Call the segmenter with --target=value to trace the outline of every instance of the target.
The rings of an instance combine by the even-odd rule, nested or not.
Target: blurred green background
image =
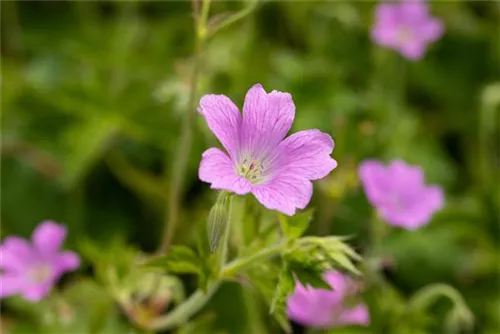
[[[246,89],[259,82],[267,89],[291,92],[297,109],[293,131],[315,127],[331,134],[337,144],[333,156],[340,164],[328,178],[317,182],[311,206],[316,209],[311,234],[354,234],[353,246],[363,252],[371,212],[357,180],[356,165],[365,158],[400,159],[423,166],[428,181],[443,186],[446,192],[446,206],[428,225],[415,232],[394,230],[383,244],[390,264],[385,273],[404,296],[431,282],[446,282],[462,292],[477,318],[477,332],[498,333],[500,326],[499,260],[500,242],[499,132],[500,74],[499,4],[494,2],[439,1],[431,4],[431,12],[445,21],[445,37],[430,47],[423,61],[411,62],[372,43],[369,36],[375,2],[333,1],[262,2],[253,13],[212,37],[203,53],[199,93],[226,94],[241,108]],[[105,245],[117,234],[144,251],[153,253],[160,241],[171,172],[179,139],[182,118],[187,108],[194,39],[191,2],[159,1],[102,2],[98,1],[1,1],[1,108],[2,112],[1,233],[28,236],[39,221],[50,218],[69,226],[68,247],[78,250],[80,240],[87,239]],[[202,151],[219,144],[197,114],[194,123],[194,138],[181,201],[181,219],[174,243],[191,243],[197,226],[204,223],[215,194],[196,177]],[[223,314],[215,326],[222,332],[244,333],[251,322],[254,333],[259,321],[268,322],[266,310],[248,291],[230,284],[218,294],[212,304]],[[243,8],[245,2],[213,2],[211,17]],[[81,276],[92,272],[84,265]]]

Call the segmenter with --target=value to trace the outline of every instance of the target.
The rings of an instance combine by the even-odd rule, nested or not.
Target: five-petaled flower
[[[368,325],[370,321],[368,309],[363,303],[356,303],[352,304],[352,298],[356,299],[358,284],[347,276],[343,274],[333,271],[328,271],[323,275],[324,280],[330,285],[333,290],[329,290],[308,286],[304,287],[300,282],[297,282],[294,292],[287,300],[287,313],[290,318],[296,322],[306,326],[325,329],[347,325]]]
[[[79,265],[79,257],[75,253],[68,251],[59,251],[66,236],[66,228],[51,221],[46,221],[39,224],[32,234],[31,242],[16,236],[8,236],[0,246],[0,267],[2,271],[0,275],[0,298],[6,297],[16,294],[22,295],[26,300],[33,301],[38,301],[44,298],[49,292],[52,287],[65,272],[75,270]]]
[[[295,107],[290,94],[276,91],[267,94],[260,84],[256,84],[247,92],[243,108],[243,115],[229,98],[223,95],[205,95],[201,99],[198,111],[204,116],[209,127],[227,151],[227,154],[216,148],[211,148],[203,153],[199,169],[199,179],[210,184],[212,188],[236,193],[242,195],[251,192],[261,204],[268,208],[280,211],[288,215],[293,215],[297,209],[304,209],[311,199],[313,189],[311,181],[325,177],[337,166],[337,162],[330,157],[335,144],[329,135],[318,130],[307,130],[298,132],[284,139],[294,120]]]
[[[366,195],[370,203],[376,208],[383,219],[391,225],[413,230],[429,222],[433,214],[442,208],[444,200],[443,190],[439,186],[425,184],[423,172],[421,168],[417,166],[411,166],[400,160],[394,160],[387,167],[378,161],[368,160],[362,163],[359,168],[359,173],[364,189]]]
[[[427,2],[416,0],[405,0],[400,2],[379,4],[375,11],[375,21],[371,32],[373,40],[378,44],[395,50],[405,57],[411,60],[418,60],[422,58],[426,51],[427,45],[438,40],[443,35],[444,27],[442,21],[429,15]]]

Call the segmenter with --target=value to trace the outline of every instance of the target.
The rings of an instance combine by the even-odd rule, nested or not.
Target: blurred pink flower
[[[362,163],[359,168],[359,173],[364,189],[366,195],[371,204],[377,209],[379,213],[390,225],[402,227],[411,230],[416,229],[428,223],[434,213],[442,208],[444,200],[443,190],[439,187],[434,185],[427,186],[424,182],[424,177],[422,169],[417,166],[411,166],[400,160],[394,160],[387,167],[378,161],[368,160]]]
[[[298,132],[284,139],[294,120],[295,107],[290,94],[276,91],[267,94],[260,84],[256,84],[247,92],[243,108],[243,115],[229,98],[223,95],[206,95],[201,98],[199,112],[205,119],[209,127],[227,151],[227,154],[219,149],[211,148],[203,153],[199,169],[199,178],[203,181],[211,184],[211,188],[229,191],[241,195],[251,192],[265,208],[281,211],[288,215],[293,215],[297,209],[304,209],[311,199],[313,189],[311,181],[325,177],[337,166],[337,162],[330,157],[334,147],[334,142],[330,136],[318,130],[307,130]]]
[[[293,295],[289,296],[287,300],[287,315],[294,321],[303,325],[318,328],[326,328],[339,327],[345,325],[368,325],[370,321],[368,309],[365,304],[361,303],[349,307],[348,299],[357,295],[357,284],[347,276],[334,271],[329,271],[324,274],[324,279],[334,290],[318,289],[308,286],[304,287],[300,282],[297,282]]]
[[[375,21],[371,32],[372,38],[377,44],[396,50],[405,57],[411,60],[420,60],[424,55],[428,44],[436,41],[443,35],[444,27],[442,21],[429,15],[427,3],[425,1],[411,0],[405,0],[400,2],[379,4],[375,10]]]
[[[68,251],[59,251],[66,236],[66,228],[51,221],[44,221],[37,226],[32,235],[31,242],[16,236],[8,236],[0,246],[0,267],[2,271],[0,275],[0,298],[6,297],[16,294],[20,294],[27,300],[35,302],[44,298],[49,292],[52,287],[65,272],[75,270],[79,265],[79,257],[75,253]]]

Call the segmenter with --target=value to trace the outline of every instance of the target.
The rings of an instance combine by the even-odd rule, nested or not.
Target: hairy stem
[[[148,329],[158,331],[164,331],[183,324],[185,322],[193,315],[201,309],[218,289],[222,281],[216,281],[209,287],[207,292],[203,292],[202,290],[198,290],[194,293],[185,301],[174,309],[173,311],[162,317],[156,319],[148,325]]]
[[[219,264],[221,268],[224,266],[227,261],[228,255],[230,232],[231,225],[233,218],[233,198],[232,195],[229,199],[228,220],[226,224],[224,233],[223,237],[222,246],[220,251]]]
[[[248,268],[269,258],[280,254],[283,249],[284,245],[282,244],[278,244],[264,249],[247,257],[241,258],[231,262],[223,267],[220,273],[220,277],[223,278],[231,277],[238,273],[238,272]]]
[[[182,131],[177,153],[174,160],[174,164],[171,176],[171,181],[168,198],[166,205],[167,211],[165,215],[165,229],[161,244],[159,249],[159,253],[164,253],[168,251],[171,245],[176,229],[178,223],[181,192],[191,148],[191,144],[193,132],[192,127],[192,122],[196,107],[196,100],[201,67],[203,46],[206,38],[206,26],[209,12],[210,0],[204,0],[202,4],[202,13],[200,18],[196,18],[196,33],[195,50],[193,70],[190,85],[190,93],[187,110],[183,118]],[[165,156],[165,169],[167,169],[168,162],[172,160],[170,156]]]

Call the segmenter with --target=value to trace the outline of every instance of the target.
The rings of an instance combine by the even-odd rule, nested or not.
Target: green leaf
[[[349,258],[349,257],[345,255],[345,254],[338,251],[331,251],[327,254],[332,260],[343,268],[355,274],[360,275],[361,275],[361,272],[357,269]]]
[[[198,274],[201,272],[202,265],[200,259],[194,251],[188,247],[184,246],[177,245],[172,247],[168,254],[150,259],[143,265],[151,267],[155,267],[163,269],[170,273],[183,274],[193,273]]]
[[[312,218],[313,214],[313,210],[311,209],[297,214],[291,217],[286,216],[282,214],[279,215],[279,219],[281,228],[285,236],[291,239],[297,238],[303,235],[307,229]]]
[[[166,182],[153,175],[139,169],[134,166],[127,160],[126,156],[116,150],[109,153],[106,158],[106,162],[119,181],[121,182],[132,191],[146,203],[152,203],[158,208],[163,208],[167,199],[166,191],[167,187]]]
[[[324,281],[322,275],[323,275],[323,271],[320,265],[310,265],[300,262],[294,261],[289,264],[290,269],[298,280],[305,286],[309,285],[315,288],[320,288],[330,290],[332,289],[329,284]]]
[[[214,329],[213,330],[216,317],[215,313],[211,312],[210,313],[206,313],[196,317],[178,329],[177,334],[188,334],[209,333],[213,333]]]
[[[281,270],[277,264],[271,263],[266,263],[248,272],[248,278],[253,288],[255,288],[263,298],[269,308],[271,308],[275,298],[277,284]],[[284,312],[278,312],[274,311],[272,315],[276,321],[281,327],[283,330],[288,331],[291,327],[288,318]]]
[[[112,138],[119,132],[120,126],[120,120],[112,117],[95,117],[83,123],[68,129],[64,134],[64,142],[68,143],[67,153],[63,162],[64,175],[62,177],[62,184],[71,188],[80,181],[101,157],[107,148]]]
[[[287,265],[285,264],[279,276],[278,283],[275,290],[275,293],[272,300],[270,308],[270,314],[273,315],[287,333],[291,332],[291,328],[289,323],[282,320],[286,318],[286,301],[288,296],[292,294],[295,286],[293,277],[292,273]]]

